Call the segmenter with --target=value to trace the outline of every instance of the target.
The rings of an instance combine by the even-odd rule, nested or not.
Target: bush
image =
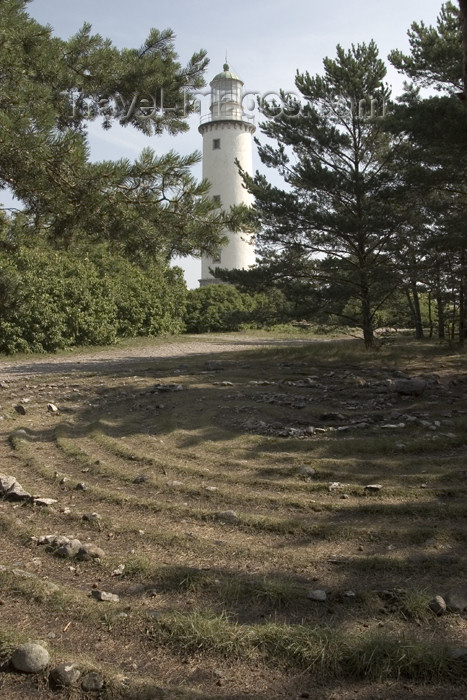
[[[192,333],[236,331],[243,327],[257,328],[273,325],[287,318],[289,312],[288,305],[282,293],[277,290],[267,293],[250,294],[239,292],[233,285],[216,284],[205,287],[189,290],[187,297],[186,310],[184,318],[187,332]]]
[[[8,353],[19,351],[52,351],[76,345],[100,345],[114,343],[118,337],[141,335],[155,335],[167,332],[181,332],[182,326],[186,290],[181,271],[169,269],[167,265],[151,264],[144,270],[120,256],[111,254],[104,246],[98,246],[88,251],[81,249],[59,252],[47,246],[35,247],[19,247],[13,252],[0,252],[0,351]]]

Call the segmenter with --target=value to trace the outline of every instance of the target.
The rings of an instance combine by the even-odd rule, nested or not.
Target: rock
[[[325,421],[337,422],[346,420],[345,416],[342,414],[334,412],[328,412],[320,415],[320,420]]]
[[[15,483],[9,488],[5,494],[6,499],[14,501],[31,500],[32,498],[31,494],[28,492],[15,480]]]
[[[18,429],[13,432],[12,436],[18,439],[27,439],[30,437],[25,429],[21,428],[22,429]]]
[[[411,379],[396,379],[394,382],[393,387],[396,392],[403,395],[416,396],[421,396],[424,392],[427,386],[427,382],[423,379],[417,378],[413,378]]]
[[[76,556],[80,550],[82,546],[81,541],[77,539],[73,539],[58,547],[55,552],[55,555],[62,558],[72,558]]]
[[[228,511],[223,511],[216,514],[216,519],[224,522],[231,523],[237,523],[239,519],[237,514],[235,511],[231,510],[226,510]]]
[[[103,677],[99,674],[95,672],[92,672],[83,677],[81,687],[85,692],[94,692],[102,690],[104,686],[104,681]]]
[[[91,522],[95,522],[101,519],[101,515],[96,512],[93,513],[85,514],[81,517],[83,521]]]
[[[94,559],[101,558],[105,557],[105,552],[101,548],[94,544],[90,543],[81,546],[78,551],[76,556],[78,560],[83,561],[88,561]]]
[[[125,568],[125,564],[119,564],[117,568],[112,571],[111,576],[115,577],[116,576],[121,576],[124,572]]]
[[[47,407],[48,411],[49,412],[55,414],[59,412],[59,411],[58,407],[54,404],[53,403],[49,403]]]
[[[319,602],[323,602],[327,600],[327,596],[325,591],[321,590],[309,590],[307,593],[307,599]]]
[[[47,535],[45,536],[43,535],[38,537],[38,545],[49,545],[53,547],[58,547],[68,543],[71,540],[68,537],[59,535]]]
[[[446,601],[440,596],[438,595],[430,601],[429,606],[434,613],[439,616],[446,612]]]
[[[150,477],[146,475],[138,475],[133,481],[134,484],[139,484],[144,483],[148,481]]]
[[[337,491],[343,488],[344,485],[339,482],[333,482],[329,484],[328,489],[331,492]]]
[[[299,466],[298,472],[301,476],[308,477],[312,477],[316,475],[316,471],[314,468],[304,465],[300,467]]]
[[[80,677],[81,673],[72,663],[61,663],[50,672],[50,679],[53,685],[60,687],[69,687],[76,683]]]
[[[27,643],[17,648],[13,654],[11,660],[13,667],[18,671],[26,673],[39,673],[45,670],[48,666],[50,657],[48,651],[41,645],[33,643]]]
[[[0,473],[0,496],[5,495],[10,488],[16,483],[16,478],[12,476]]]
[[[364,487],[365,492],[368,493],[378,493],[383,487],[382,485],[378,484],[369,484]]]
[[[91,593],[92,597],[99,601],[104,602],[119,602],[119,596],[115,594],[109,592],[101,591],[93,589]]]
[[[75,486],[75,490],[82,491],[86,490],[87,488],[86,486],[82,481]]]
[[[14,410],[19,414],[24,416],[25,414],[26,416],[26,411],[25,407],[21,404],[17,404],[19,405],[15,405]]]
[[[34,504],[39,506],[48,507],[58,502],[57,499],[47,498],[38,497],[34,497],[33,500]]]
[[[467,611],[467,587],[461,586],[449,590],[444,596],[445,603],[448,611],[456,613],[462,613]]]

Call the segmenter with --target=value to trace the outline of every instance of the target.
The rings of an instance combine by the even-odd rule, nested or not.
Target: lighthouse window
[[[212,260],[213,264],[220,264],[221,262],[221,257],[220,252],[216,252]]]
[[[221,199],[220,195],[214,195],[213,197],[213,201],[217,204],[219,204],[221,203]]]
[[[220,139],[213,139],[213,149],[216,150],[221,148],[221,143]]]

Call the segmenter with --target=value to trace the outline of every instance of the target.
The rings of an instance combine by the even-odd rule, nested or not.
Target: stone
[[[105,557],[105,552],[99,547],[93,543],[89,543],[81,546],[78,551],[76,556],[78,560],[83,561],[88,561],[94,559],[100,559]]]
[[[27,643],[17,648],[12,655],[11,662],[14,668],[18,671],[26,673],[39,673],[43,671],[47,668],[50,659],[48,651],[41,645],[33,643]]]
[[[411,379],[396,379],[394,382],[393,387],[396,392],[402,395],[417,396],[421,396],[424,392],[427,386],[427,382],[423,379],[417,378],[413,378]]]
[[[33,501],[35,505],[41,506],[44,507],[48,507],[58,502],[57,499],[47,498],[38,497],[34,497]]]
[[[99,674],[95,672],[92,672],[83,677],[81,687],[85,692],[96,692],[102,690],[104,686],[104,681],[103,677]]]
[[[444,598],[438,595],[430,601],[429,606],[434,613],[439,616],[445,613],[447,607]]]
[[[18,439],[27,439],[29,436],[27,432],[24,428],[20,428],[22,429],[18,429],[13,432],[13,437],[15,437]]]
[[[298,472],[301,476],[308,477],[312,477],[316,475],[316,471],[314,468],[304,465],[299,467]]]
[[[75,490],[82,491],[86,490],[87,488],[86,486],[82,481],[75,486]]]
[[[53,685],[60,687],[69,687],[73,685],[77,682],[81,675],[80,671],[71,663],[61,663],[50,672],[50,679]]]
[[[378,493],[383,487],[382,485],[378,484],[369,484],[364,487],[365,492],[370,493]]]
[[[96,512],[92,512],[94,513],[85,514],[81,517],[83,521],[91,522],[95,522],[101,519],[101,516]]]
[[[134,484],[140,484],[144,483],[148,481],[150,477],[146,475],[138,475],[133,481]]]
[[[77,539],[73,539],[58,547],[55,552],[55,555],[62,558],[72,558],[76,556],[80,550],[82,546],[81,541]]]
[[[109,592],[92,589],[91,596],[97,600],[103,602],[119,602],[119,596],[115,594]]]
[[[461,586],[450,589],[444,596],[444,598],[446,605],[448,612],[462,613],[467,611],[467,587]]]
[[[309,590],[307,593],[307,599],[319,602],[323,602],[327,600],[327,595],[325,591],[321,590]]]
[[[21,404],[19,404],[15,406],[14,409],[17,413],[24,416],[25,414],[26,416],[26,411],[25,407]]]
[[[39,536],[38,541],[38,545],[50,545],[56,547],[58,547],[68,543],[71,540],[68,537],[60,535],[47,535],[45,536]]]
[[[49,412],[55,414],[59,412],[59,411],[58,407],[54,404],[53,403],[49,403],[47,407],[48,411]]]
[[[32,498],[31,494],[28,492],[15,480],[15,483],[6,491],[5,496],[6,499],[14,501],[31,500]]]
[[[116,569],[113,570],[111,574],[111,576],[115,577],[116,576],[122,576],[125,570],[125,564],[119,564]]]
[[[228,511],[223,511],[216,514],[216,519],[225,522],[230,523],[234,523],[238,522],[239,518],[236,512],[232,510],[226,510]]]
[[[343,421],[346,419],[344,415],[339,413],[333,412],[328,412],[320,415],[320,420],[325,421],[330,421],[334,422]]]
[[[12,476],[0,473],[0,496],[5,495],[10,488],[16,483],[16,478]]]

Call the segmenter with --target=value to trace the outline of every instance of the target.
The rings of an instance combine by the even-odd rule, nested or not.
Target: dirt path
[[[293,346],[319,342],[327,342],[327,340],[284,338],[261,338],[249,336],[217,335],[205,336],[184,336],[181,341],[180,338],[156,339],[150,344],[125,348],[119,347],[101,350],[70,352],[69,356],[62,354],[41,356],[35,355],[30,358],[11,360],[0,360],[0,380],[32,374],[52,374],[64,372],[107,371],[122,369],[127,365],[159,358],[184,357],[242,351],[256,348],[276,346]]]

